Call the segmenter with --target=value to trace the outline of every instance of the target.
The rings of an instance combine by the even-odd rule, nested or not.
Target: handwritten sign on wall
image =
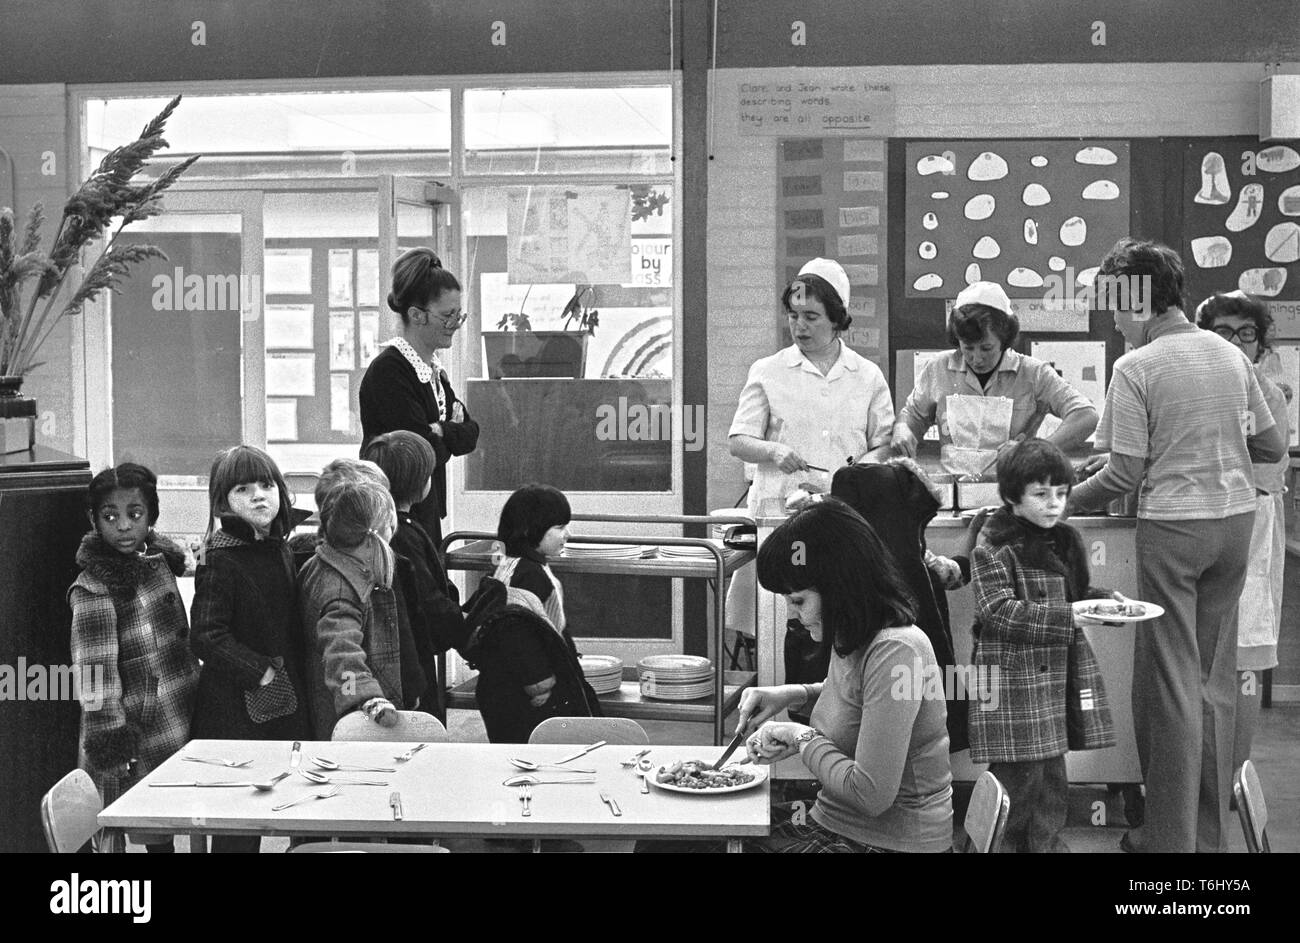
[[[817,136],[838,135],[884,139],[894,135],[894,97],[891,85],[852,80],[836,81],[797,81],[743,82],[739,91],[739,126],[742,135]]]

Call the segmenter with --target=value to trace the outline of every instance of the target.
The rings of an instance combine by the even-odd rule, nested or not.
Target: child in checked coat
[[[1067,817],[1067,782],[1065,752],[1111,746],[1116,740],[1097,662],[1073,612],[1072,602],[1088,598],[1111,598],[1109,591],[1092,589],[1084,545],[1077,529],[1060,522],[1073,479],[1072,467],[1060,450],[1043,439],[1031,439],[1018,446],[998,464],[998,485],[1004,506],[988,517],[973,553],[972,568],[976,607],[974,664],[979,675],[990,675],[998,696],[971,708],[969,722],[972,761],[985,762],[1010,794],[1010,814],[1002,849],[1011,852],[1068,852],[1060,836]]]

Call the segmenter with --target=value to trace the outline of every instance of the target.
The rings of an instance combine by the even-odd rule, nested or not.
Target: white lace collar
[[[406,339],[400,336],[392,339],[386,343],[396,348],[414,369],[420,382],[427,383],[442,372],[442,366],[436,352],[432,356],[429,362],[424,361]]]

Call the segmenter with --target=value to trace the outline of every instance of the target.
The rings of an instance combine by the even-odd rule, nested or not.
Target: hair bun
[[[396,313],[401,314],[404,309],[400,306],[399,302],[394,293],[390,291],[387,296],[387,304],[390,309]]]

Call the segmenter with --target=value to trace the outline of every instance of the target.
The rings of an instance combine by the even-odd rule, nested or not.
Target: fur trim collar
[[[174,576],[184,575],[186,564],[185,553],[177,544],[151,530],[146,540],[145,550],[140,555],[128,555],[119,552],[104,542],[96,530],[84,535],[75,559],[87,575],[101,582],[113,596],[122,597],[133,595],[141,580],[147,576],[150,570],[148,563],[151,558],[161,557]]]
[[[916,461],[905,456],[896,456],[888,460],[886,464],[902,467],[911,472],[922,484],[939,505],[942,506],[944,499],[944,494],[940,486],[936,484]]]
[[[1069,581],[1072,601],[1079,599],[1088,588],[1089,580],[1086,556],[1081,537],[1074,529],[1059,523],[1049,531],[1035,530],[1013,514],[1010,508],[1005,505],[989,516],[980,534],[979,543],[990,548],[1013,546],[1027,565],[1038,569],[1058,573]]]

